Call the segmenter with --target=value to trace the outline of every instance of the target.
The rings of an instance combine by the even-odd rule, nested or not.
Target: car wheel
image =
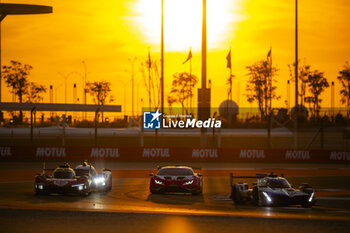
[[[200,191],[192,192],[192,195],[202,195],[202,190],[198,190]]]
[[[201,195],[203,191],[203,188],[201,183],[200,188],[199,190],[192,193],[192,194],[197,195]]]
[[[160,194],[162,192],[158,191],[155,190],[151,189],[150,189],[150,192],[153,194]]]
[[[47,195],[49,193],[37,191],[36,190],[35,195]]]
[[[259,205],[259,194],[257,186],[254,186],[253,189],[253,198],[254,204]]]
[[[233,186],[231,192],[231,199],[232,199],[234,203],[239,204],[244,202],[244,201],[241,197],[239,192],[235,186]]]
[[[305,208],[311,208],[313,205],[311,203],[307,202],[308,203],[302,203],[302,207]]]
[[[83,195],[88,196],[92,193],[91,192],[90,186],[84,193],[83,191]]]
[[[108,191],[112,190],[112,179],[111,177],[109,184]]]

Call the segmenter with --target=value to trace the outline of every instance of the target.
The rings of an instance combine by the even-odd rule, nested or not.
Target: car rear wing
[[[230,173],[230,185],[233,186],[233,180],[234,178],[239,179],[257,179],[258,183],[259,183],[262,178],[267,177],[278,177],[278,175],[273,172],[269,173],[271,174],[260,173],[256,173],[256,175],[254,176],[233,176],[233,173]],[[284,177],[284,175],[285,174],[281,173],[280,177]]]
[[[42,172],[44,175],[46,171],[52,171],[55,169],[53,168],[46,168],[46,164],[44,161],[43,164]]]
[[[233,186],[233,180],[236,179],[256,179],[258,174],[255,176],[234,176],[233,173],[230,173],[230,185]],[[261,175],[260,173],[259,175]],[[266,175],[265,173],[264,175]]]
[[[193,167],[185,165],[158,165],[157,167],[157,171],[158,170],[164,167],[170,166],[181,167],[181,166],[186,167],[192,168],[194,170],[202,170],[202,168],[200,167]]]

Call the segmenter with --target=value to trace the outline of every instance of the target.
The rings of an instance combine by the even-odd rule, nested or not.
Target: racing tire
[[[253,197],[253,201],[255,205],[259,206],[259,194],[257,186],[254,186],[253,189],[252,193]]]
[[[91,194],[91,190],[89,186],[88,190],[84,191],[83,194],[85,196],[89,196]]]
[[[235,204],[240,204],[244,203],[244,201],[242,197],[241,197],[239,192],[237,190],[235,186],[233,186],[231,192],[231,198]]]
[[[159,191],[150,189],[151,194],[160,194],[162,192]]]
[[[202,195],[202,190],[198,190],[200,191],[192,192],[192,195]]]
[[[36,195],[40,196],[38,195],[42,196],[50,194],[48,192],[36,191],[35,190],[35,195]]]
[[[304,208],[312,208],[313,204],[308,202],[306,203],[302,203],[301,207],[302,206]]]
[[[191,193],[194,195],[202,195],[203,191],[203,189],[202,185],[200,185],[200,189],[197,191]]]
[[[112,176],[110,179],[110,184],[108,188],[108,191],[111,191],[112,189]]]

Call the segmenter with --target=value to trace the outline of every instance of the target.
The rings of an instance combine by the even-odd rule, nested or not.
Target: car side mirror
[[[103,168],[103,171],[107,171],[111,172],[111,170],[106,168]]]
[[[150,173],[149,176],[152,177],[155,175],[152,173]]]
[[[196,174],[200,177],[202,177],[202,174],[200,173]]]

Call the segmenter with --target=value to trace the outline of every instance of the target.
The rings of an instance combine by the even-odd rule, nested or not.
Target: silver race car
[[[314,189],[309,185],[305,183],[303,184],[297,189],[292,188],[288,181],[284,178],[283,174],[280,176],[272,173],[270,174],[256,174],[256,176],[234,176],[231,172],[230,177],[231,193],[230,198],[236,203],[244,203],[249,201],[253,201],[256,205],[261,206],[279,206],[300,205],[305,208],[310,208],[316,203]],[[257,179],[257,182],[253,183],[250,189],[248,183],[239,182],[234,184],[234,179]]]

